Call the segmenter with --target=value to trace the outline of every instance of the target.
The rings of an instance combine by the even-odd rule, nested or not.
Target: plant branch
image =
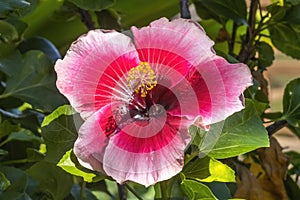
[[[78,8],[78,13],[80,14],[81,18],[81,20],[89,30],[95,29],[95,25],[89,12],[80,8]]]
[[[253,50],[254,50],[253,46],[253,42],[255,38],[255,30],[256,18],[256,14],[259,4],[259,0],[251,0],[249,15],[248,22],[248,27],[245,40],[243,42],[241,50],[238,58],[240,62],[246,63],[249,61],[253,54]]]
[[[266,127],[266,129],[268,133],[269,136],[273,135],[275,133],[279,130],[285,127],[288,123],[286,120],[279,120],[281,121],[276,121],[272,124]]]
[[[81,186],[80,196],[80,200],[85,200],[86,198],[85,193],[86,183],[83,179]]]
[[[234,47],[236,36],[237,29],[238,27],[237,23],[234,22],[233,25],[232,30],[232,34],[231,38],[229,42],[229,54],[232,55],[233,55]]]
[[[181,18],[187,19],[191,19],[191,16],[189,8],[189,1],[187,0],[180,0],[180,14]]]

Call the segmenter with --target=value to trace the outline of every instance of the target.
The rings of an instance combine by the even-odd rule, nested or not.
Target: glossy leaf
[[[7,84],[6,89],[2,95],[0,95],[0,98],[6,98],[12,96],[23,100],[31,104],[35,108],[44,110],[46,112],[50,112],[60,105],[64,104],[66,101],[64,97],[59,93],[55,86],[55,75],[51,61],[47,57],[46,55],[39,51],[30,51],[24,54],[23,59],[15,70],[13,75],[7,79]]]
[[[272,65],[274,58],[275,60],[273,48],[268,43],[264,42],[259,42],[257,46],[258,52],[258,67],[262,70],[266,70],[266,68]]]
[[[65,153],[65,154],[62,158],[57,165],[58,166],[67,172],[73,175],[82,177],[86,182],[93,182],[93,179],[96,175],[92,173],[87,173],[77,168],[70,158],[70,153],[71,155],[72,149]]]
[[[192,161],[186,165],[187,166],[183,169],[182,174],[183,172],[186,178],[197,179],[204,179],[210,176],[211,175],[210,173],[209,166],[210,162],[210,158],[207,156],[203,158],[197,158],[196,160]]]
[[[41,37],[33,37],[25,40],[20,43],[18,49],[22,52],[20,53],[24,53],[30,50],[39,50],[41,51],[48,56],[53,63],[58,59],[62,58],[61,57],[61,56],[54,44],[45,38]]]
[[[45,126],[49,125],[52,121],[63,115],[72,115],[76,113],[76,111],[69,105],[64,105],[62,106],[61,106],[56,109],[50,114],[45,117],[42,123],[42,127]]]
[[[246,19],[247,11],[246,2],[243,0],[195,0],[193,1],[196,7],[197,12],[200,17],[204,19],[210,19],[210,18],[214,19],[220,23],[222,24],[229,19],[233,19],[236,23],[241,24],[246,24]]]
[[[30,131],[26,129],[22,129],[16,132],[13,132],[8,136],[7,141],[11,141],[15,140],[22,141],[32,142],[36,141],[37,142],[41,142],[41,138],[35,135]]]
[[[221,159],[236,156],[253,150],[262,147],[269,147],[269,141],[267,132],[261,121],[255,108],[255,104],[250,100],[246,99],[246,108],[243,110],[234,114],[226,119],[225,121],[214,124],[212,124],[203,141],[199,145],[200,152],[208,155],[214,158]],[[202,132],[204,130],[198,130]]]
[[[299,55],[300,47],[300,25],[286,23],[280,22],[275,22],[277,23],[269,28],[269,29],[271,40],[275,47],[287,55],[297,59],[300,59],[300,53]]]
[[[41,133],[43,137],[47,147],[46,160],[50,162],[57,163],[68,150],[72,148],[77,137],[77,130],[74,121],[75,118],[71,115],[65,115],[62,113],[58,113],[61,111],[65,111],[64,107],[60,107],[46,118],[46,122],[42,128],[42,133]],[[49,125],[49,120],[51,122]]]
[[[72,177],[54,164],[46,162],[38,162],[31,167],[27,171],[28,176],[32,178],[37,182],[33,192],[32,189],[30,195],[33,199],[42,198],[41,195],[42,193],[45,199],[46,196],[44,195],[51,196],[47,198],[54,199],[63,199],[69,194],[73,184]]]
[[[299,128],[300,124],[299,125],[300,117],[300,78],[298,78],[293,80],[287,84],[284,91],[283,102],[283,118],[287,120],[289,124],[297,128]]]
[[[185,178],[183,174],[180,174],[182,181],[180,185],[181,189],[188,198],[189,199],[217,199],[213,194],[209,188],[205,185],[197,181],[193,180],[189,180]]]
[[[112,6],[115,2],[115,0],[69,0],[79,7],[85,10],[89,10],[100,11],[104,9],[106,9]]]
[[[210,176],[204,179],[201,179],[202,182],[211,182],[215,181],[220,182],[235,182],[235,172],[228,166],[219,161],[214,159],[210,159],[209,164],[209,168]]]
[[[28,178],[26,174],[21,170],[13,167],[1,166],[0,167],[0,171],[6,178],[10,183],[10,184],[6,189],[5,191],[0,192],[0,199],[29,199],[27,198],[27,194],[25,192],[28,182]]]

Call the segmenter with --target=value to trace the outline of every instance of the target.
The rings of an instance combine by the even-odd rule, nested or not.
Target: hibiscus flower
[[[208,38],[200,25],[190,20],[178,19],[170,21],[165,17],[153,22],[147,27],[139,29],[135,27],[131,28],[133,39],[119,32],[102,30],[93,30],[82,36],[72,44],[63,60],[58,60],[55,66],[58,78],[57,86],[61,93],[67,97],[71,104],[81,115],[85,121],[79,130],[78,138],[74,146],[74,152],[82,166],[107,174],[120,183],[130,180],[148,186],[170,178],[182,170],[184,163],[184,151],[190,141],[188,129],[190,125],[195,124],[208,130],[210,124],[220,121],[243,108],[242,92],[251,84],[251,75],[247,67],[243,64],[230,64],[221,57],[217,56],[212,49],[213,41]]]

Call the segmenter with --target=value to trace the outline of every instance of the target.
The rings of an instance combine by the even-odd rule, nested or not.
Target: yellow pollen
[[[136,92],[141,94],[141,97],[146,97],[147,93],[156,86],[157,82],[155,73],[148,63],[146,62],[140,62],[140,64],[136,67],[132,68],[128,73],[127,79],[128,83],[128,87]]]

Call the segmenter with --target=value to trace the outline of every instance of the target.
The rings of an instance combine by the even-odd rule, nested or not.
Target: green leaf
[[[6,121],[1,122],[0,127],[0,139],[5,136],[9,135],[11,132],[15,132],[20,130],[20,126],[18,125],[12,125],[9,121],[5,120]]]
[[[209,168],[210,162],[210,158],[207,156],[203,158],[198,158],[195,160],[188,163],[184,168],[182,172],[185,176],[186,178],[195,179],[204,179],[210,176],[211,175],[210,172]]]
[[[0,45],[2,42],[7,43],[11,43],[17,41],[19,37],[18,33],[15,27],[9,23],[3,20],[0,20]]]
[[[77,137],[77,130],[75,125],[77,117],[69,114],[75,111],[69,109],[71,108],[67,106],[62,106],[64,107],[60,107],[51,114],[44,119],[42,130],[42,135],[46,144],[47,148],[46,159],[47,161],[57,163],[68,150],[72,148]],[[78,121],[76,125],[80,125]]]
[[[26,129],[22,129],[16,132],[13,132],[9,135],[7,139],[8,141],[12,141],[15,140],[20,141],[35,142],[35,141],[40,143],[41,142],[41,138],[35,135],[30,131]]]
[[[22,0],[1,0],[0,5],[0,18],[3,18],[11,12],[14,11],[19,11],[26,8],[30,6],[30,3],[28,1]]]
[[[241,24],[246,24],[247,9],[246,2],[243,0],[193,0],[194,3],[198,14],[201,18],[206,19],[210,19],[210,18],[214,19],[220,23],[222,24],[229,19],[233,19],[236,23]]]
[[[2,172],[0,172],[0,192],[2,192],[6,190],[11,184],[10,182]]]
[[[69,194],[73,184],[72,177],[72,176],[68,174],[60,168],[51,163],[45,162],[38,162],[31,167],[27,171],[28,176],[30,177],[37,182],[35,186],[30,191],[30,195],[33,199],[37,199],[38,195],[44,194],[48,196],[50,195],[49,199],[63,199]]]
[[[201,179],[202,182],[211,182],[215,181],[222,182],[235,182],[235,171],[233,170],[228,166],[219,161],[214,159],[210,159],[209,166],[209,168],[210,176],[204,179]]]
[[[257,44],[258,54],[258,67],[262,70],[267,70],[265,69],[271,65],[272,65],[273,61],[275,57],[274,58],[274,53],[273,49],[268,43],[264,42],[260,42]]]
[[[70,155],[72,151],[72,149],[65,153],[65,154],[62,158],[57,165],[67,172],[73,175],[79,176],[83,178],[85,182],[93,182],[93,179],[96,175],[92,173],[87,173],[77,168],[73,162],[72,161],[70,157]]]
[[[30,51],[25,53],[22,61],[15,70],[12,76],[7,78],[7,84],[6,89],[2,95],[0,95],[0,99],[6,98],[12,96],[23,100],[31,104],[34,108],[43,110],[46,112],[50,112],[59,106],[66,102],[65,98],[60,94],[55,86],[56,77],[53,69],[53,65],[46,55],[39,51]]]
[[[21,52],[22,53],[24,53],[30,50],[39,50],[41,51],[48,56],[53,63],[58,59],[62,58],[59,52],[53,43],[45,38],[41,37],[33,37],[22,41],[19,45],[18,48]]]
[[[72,115],[76,113],[76,111],[71,107],[73,106],[67,105],[63,105],[61,106],[56,109],[50,114],[45,117],[43,121],[41,126],[44,127],[42,126],[47,126],[54,120],[63,115]]]
[[[294,128],[299,128],[300,124],[299,125],[300,119],[300,78],[296,78],[288,83],[285,88],[284,92],[283,101],[283,119],[286,119],[290,125],[296,127]]]
[[[175,15],[179,12],[179,5],[178,0],[170,0],[166,1],[156,0],[127,0],[125,1],[117,1],[115,5],[112,8],[116,10],[120,14],[121,18],[121,23],[123,27],[129,27],[133,25],[139,27],[147,25],[152,21],[162,17],[170,18]]]
[[[300,47],[300,25],[281,22],[276,22],[275,25],[269,27],[269,29],[271,40],[275,47],[287,55],[297,59],[300,59],[300,53],[299,55]]]
[[[217,199],[213,194],[209,188],[205,185],[199,182],[194,180],[190,180],[186,179],[184,175],[181,172],[180,176],[182,180],[181,184],[180,185],[181,189],[188,198],[189,199],[211,199]]]
[[[104,10],[96,12],[98,23],[100,28],[103,29],[112,29],[119,30],[121,29],[120,25],[118,21],[118,16],[110,10]]]
[[[208,155],[214,158],[221,159],[236,156],[253,150],[262,147],[269,147],[269,140],[267,132],[263,125],[261,120],[257,113],[255,105],[252,100],[246,98],[246,105],[245,109],[230,116],[225,121],[214,124],[212,124],[209,131],[200,130],[198,131],[205,132],[206,135],[204,139],[199,145],[200,152]]]
[[[290,23],[296,24],[300,24],[300,4],[296,4],[298,5],[293,6],[289,9],[288,9],[285,17],[284,20]]]
[[[100,10],[106,9],[112,6],[115,2],[115,0],[70,0],[68,1],[72,2],[79,7],[85,10],[102,11]]]
[[[13,167],[1,166],[0,167],[0,171],[6,178],[10,183],[10,184],[6,189],[5,191],[0,192],[0,199],[9,199],[7,200],[14,199],[28,199],[24,197],[26,197],[25,190],[27,186],[28,182],[28,178],[26,174],[21,170]]]

